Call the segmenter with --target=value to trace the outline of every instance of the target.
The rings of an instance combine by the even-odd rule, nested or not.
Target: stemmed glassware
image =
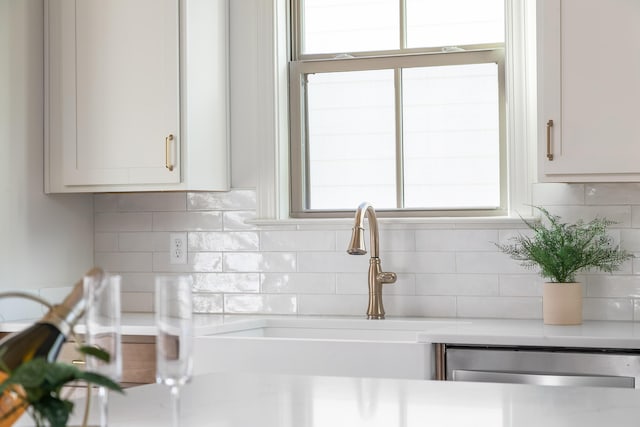
[[[108,362],[89,356],[86,361],[88,368],[94,372],[104,375],[117,382],[121,380],[122,370],[121,337],[121,299],[120,294],[121,276],[105,274],[101,277],[85,276],[84,281],[84,292],[87,304],[85,312],[86,332],[86,343],[91,346],[95,346],[109,353],[110,358]],[[99,389],[100,421],[100,427],[106,427],[108,423],[108,390],[101,385]]]
[[[156,278],[155,287],[155,303],[157,334],[156,340],[157,382],[168,385],[171,391],[173,427],[178,427],[180,423],[180,388],[190,380],[192,372],[193,323],[192,318],[192,280],[190,276],[161,276]]]

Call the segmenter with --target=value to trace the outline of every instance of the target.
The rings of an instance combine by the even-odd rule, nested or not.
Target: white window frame
[[[264,78],[257,95],[258,107],[262,113],[258,127],[261,138],[258,145],[257,202],[257,221],[281,221],[289,219],[289,189],[291,172],[289,167],[288,80],[287,68],[288,0],[258,0],[258,33],[260,37],[257,47],[258,71]],[[505,17],[507,22],[505,36],[506,107],[507,169],[507,203],[508,211],[504,218],[530,214],[532,184],[535,180],[536,118],[535,2],[528,0],[505,0]],[[401,222],[429,221],[429,218],[396,218]],[[499,219],[487,217],[483,219],[474,219],[483,222],[491,222]],[[464,219],[451,217],[450,222],[464,221]]]

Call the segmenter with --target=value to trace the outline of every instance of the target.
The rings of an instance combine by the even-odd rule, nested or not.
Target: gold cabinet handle
[[[554,157],[551,151],[551,129],[553,126],[553,120],[548,120],[547,124],[546,125],[546,136],[547,152],[546,156],[549,161],[553,161]]]
[[[166,168],[170,171],[173,171],[174,167],[174,166],[171,162],[171,143],[174,139],[174,138],[173,134],[169,134],[165,139],[165,164]]]
[[[81,360],[75,359],[71,361],[71,364],[77,366],[82,366],[86,365],[86,362],[83,360]]]

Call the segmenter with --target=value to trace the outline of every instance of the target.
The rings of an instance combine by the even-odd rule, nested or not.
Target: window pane
[[[303,13],[303,41],[302,53],[306,54],[325,53],[342,53],[394,49],[399,49],[399,0],[304,0]]]
[[[504,0],[407,0],[407,48],[422,47],[455,46],[470,44],[499,43],[504,42]]]
[[[362,201],[369,201],[379,208],[396,208],[395,167],[394,74],[392,70],[345,72],[308,75],[307,95],[308,111],[308,138],[310,209],[353,209]]]
[[[403,99],[405,206],[409,208],[490,208],[500,206],[499,123],[498,68],[497,64],[475,64],[471,65],[403,69]]]

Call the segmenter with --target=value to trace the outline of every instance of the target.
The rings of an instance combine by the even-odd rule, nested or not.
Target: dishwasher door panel
[[[529,350],[525,348],[469,348],[447,347],[445,351],[446,356],[446,380],[500,382],[549,385],[636,387],[640,384],[640,354],[617,354],[609,352],[596,352],[541,350]]]

